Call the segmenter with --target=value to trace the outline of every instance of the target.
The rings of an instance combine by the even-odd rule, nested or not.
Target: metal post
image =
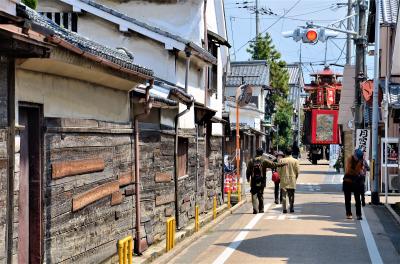
[[[358,22],[359,28],[358,35],[355,41],[356,43],[356,65],[355,70],[356,78],[355,87],[354,110],[354,120],[355,128],[353,138],[355,143],[356,133],[357,129],[362,127],[361,102],[361,83],[365,78],[364,69],[365,71],[365,66],[364,55],[366,51],[366,17],[367,5],[364,0],[358,0],[359,20],[359,24]]]
[[[241,192],[240,173],[240,160],[241,162],[240,155],[240,114],[238,101],[236,101],[236,158],[237,180],[237,184],[238,202],[242,201],[241,200]]]
[[[389,81],[388,79],[388,75],[386,72],[385,83],[385,95],[383,104],[384,110],[385,133],[385,139],[386,145],[384,150],[385,160],[384,175],[385,173],[385,204],[388,204],[388,188],[389,184],[388,169],[387,164],[388,166],[387,157],[387,152],[388,132],[388,110],[389,112],[388,105],[388,85]]]
[[[380,45],[380,24],[379,20],[380,8],[380,0],[376,0],[376,8],[375,31],[375,43],[374,66],[374,79],[373,102],[373,106],[372,129],[372,163],[374,164],[373,179],[373,186],[372,190],[371,199],[372,204],[380,204],[379,191],[379,172],[378,153],[378,133],[379,111],[378,95],[379,91],[379,69],[380,61],[379,63]]]
[[[346,65],[350,65],[351,64],[352,48],[352,42],[351,35],[349,34],[347,34],[346,51]],[[348,0],[348,9],[347,16],[350,16],[352,15],[352,6],[353,0]],[[352,23],[352,18],[350,17],[347,20],[347,30],[350,31],[351,31]]]
[[[255,3],[255,7],[256,23],[256,40],[259,36],[259,13],[258,4],[258,0],[256,0]]]

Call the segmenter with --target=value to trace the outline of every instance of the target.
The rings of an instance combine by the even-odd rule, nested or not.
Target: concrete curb
[[[385,205],[385,206],[387,209],[392,215],[398,224],[400,225],[400,216],[395,212],[391,206],[392,205],[386,204]]]
[[[234,206],[232,208],[228,209],[226,204],[220,207],[217,213],[218,215],[214,222],[212,218],[212,214],[208,214],[202,219],[200,219],[200,230],[197,232],[195,232],[194,223],[190,225],[186,228],[176,233],[175,245],[174,249],[168,252],[165,251],[165,240],[162,241],[154,246],[156,247],[153,253],[151,253],[143,259],[140,263],[145,264],[155,261],[158,263],[167,263],[174,257],[185,249],[191,244],[202,236],[207,232],[218,224],[247,202],[247,197]]]

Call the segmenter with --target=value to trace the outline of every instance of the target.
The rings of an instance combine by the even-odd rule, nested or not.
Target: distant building
[[[288,72],[289,76],[289,90],[288,101],[293,104],[293,113],[294,113],[292,121],[292,129],[294,132],[294,141],[298,141],[298,136],[301,130],[301,109],[305,99],[301,96],[304,92],[304,88],[305,86],[303,73],[302,69],[301,64],[287,64],[286,68]]]
[[[251,102],[247,105],[240,108],[240,135],[243,160],[246,161],[255,155],[256,148],[261,147],[266,148],[265,116],[265,103],[269,89],[270,71],[267,62],[263,60],[256,61],[241,61],[231,62],[230,67],[230,71],[227,75],[225,91],[225,111],[228,113],[232,132],[226,144],[226,153],[233,156],[236,146],[235,142],[236,134],[236,109],[235,96],[237,88],[242,84],[250,84],[253,88],[253,93]]]

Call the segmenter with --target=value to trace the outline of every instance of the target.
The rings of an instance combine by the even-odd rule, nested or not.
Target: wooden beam
[[[119,183],[118,180],[103,184],[85,192],[80,194],[73,197],[72,206],[72,211],[74,212],[85,207],[86,206],[96,201],[112,194],[116,192],[119,192]]]
[[[60,162],[54,162],[52,165],[52,179],[59,179],[65,177],[95,172],[103,171],[105,167],[105,163],[103,159],[88,159],[84,160],[80,160]]]
[[[125,173],[119,176],[118,180],[120,185],[121,186],[125,186],[135,182],[133,177],[132,172],[129,172]]]
[[[123,199],[123,195],[122,192],[119,191],[117,192],[112,193],[111,200],[111,206],[117,205],[122,203]]]

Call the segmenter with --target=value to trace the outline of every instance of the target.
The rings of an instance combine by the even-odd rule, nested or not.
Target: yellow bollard
[[[231,194],[230,190],[228,190],[228,194],[227,201],[228,208],[231,208]]]
[[[118,250],[119,260],[119,264],[132,264],[133,243],[133,241],[132,236],[128,236],[118,241]]]
[[[199,207],[197,204],[195,207],[195,232],[199,231]]]
[[[215,220],[217,216],[217,200],[215,196],[214,195],[213,204],[213,219]]]
[[[175,218],[172,217],[168,219],[166,225],[166,250],[167,252],[171,250],[174,247],[175,243],[175,233],[176,225]]]

